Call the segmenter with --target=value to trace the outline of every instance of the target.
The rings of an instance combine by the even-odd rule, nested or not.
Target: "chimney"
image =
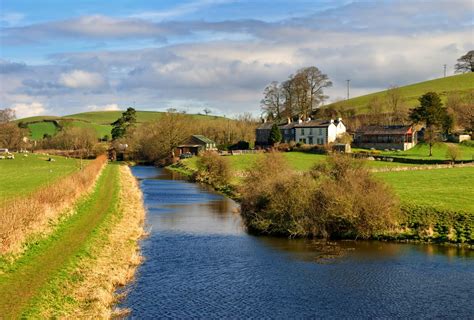
[[[304,121],[302,119],[298,119],[298,123],[300,124]]]
[[[287,119],[287,124],[290,124],[291,123],[291,119],[289,116]]]
[[[310,122],[312,119],[309,117],[308,116],[307,122]]]
[[[340,122],[342,121],[342,118],[338,118],[337,121]]]
[[[264,118],[262,119],[263,123],[266,123],[268,121],[266,120],[268,119]]]
[[[334,119],[330,119],[330,123],[334,124],[332,123],[334,123]]]

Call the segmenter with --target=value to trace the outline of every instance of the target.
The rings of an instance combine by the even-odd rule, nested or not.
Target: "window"
[[[304,128],[301,128],[301,135],[302,135],[306,134],[304,132]]]
[[[323,129],[321,128],[319,128],[319,134],[320,136],[323,135]]]
[[[313,144],[313,137],[312,136],[308,138],[308,142],[309,144]]]
[[[301,143],[306,144],[306,139],[304,138],[300,138],[299,141]]]
[[[312,135],[313,133],[313,128],[310,128],[309,134]]]

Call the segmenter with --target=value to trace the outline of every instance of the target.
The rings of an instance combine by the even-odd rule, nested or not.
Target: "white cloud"
[[[22,118],[35,116],[44,115],[47,111],[47,110],[42,103],[38,102],[33,102],[31,103],[16,103],[10,106],[11,109],[15,110],[17,118]]]
[[[116,111],[120,110],[118,104],[114,103],[115,104],[96,105],[90,105],[86,107],[88,111]]]
[[[59,84],[69,88],[77,89],[84,88],[88,88],[92,89],[102,87],[105,83],[104,79],[99,73],[95,73],[79,70],[74,70],[68,73],[62,73],[59,78]]]

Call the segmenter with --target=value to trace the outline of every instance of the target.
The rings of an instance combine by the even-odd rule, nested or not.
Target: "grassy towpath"
[[[103,171],[92,194],[78,204],[76,213],[60,225],[54,234],[31,249],[12,266],[8,267],[2,275],[0,272],[0,319],[21,318],[34,304],[35,298],[41,296],[41,291],[48,288],[52,281],[61,271],[76,260],[84,252],[87,242],[93,235],[96,229],[107,216],[114,210],[119,187],[118,176],[118,167],[109,164]]]

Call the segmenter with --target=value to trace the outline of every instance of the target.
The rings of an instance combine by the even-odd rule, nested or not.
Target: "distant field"
[[[420,143],[413,148],[409,150],[402,152],[391,151],[385,152],[386,151],[381,152],[381,155],[401,157],[413,159],[442,160],[449,160],[446,154],[448,149],[448,143],[438,143],[433,146],[433,156],[429,158],[429,145],[424,143]],[[466,146],[462,144],[456,144],[461,154],[459,160],[474,160],[474,147]]]
[[[55,156],[50,156],[57,161],[53,162],[45,161],[50,157],[34,154],[28,154],[28,157],[24,157],[20,154],[15,154],[16,159],[12,160],[0,160],[0,203],[12,197],[28,194],[34,191],[43,185],[53,182],[59,178],[79,170],[79,160],[75,159],[67,159],[63,157]]]
[[[123,112],[124,111],[99,111],[95,112],[90,112],[68,115],[63,117],[49,116],[41,116],[19,119],[16,122],[22,122],[27,124],[30,129],[31,133],[30,137],[34,140],[42,139],[45,133],[53,135],[58,131],[53,131],[54,124],[45,122],[45,123],[38,122],[33,124],[29,122],[34,122],[53,119],[58,121],[62,125],[66,126],[87,127],[93,128],[96,132],[99,139],[107,135],[111,135],[112,128],[110,124],[120,118]],[[137,111],[137,123],[143,123],[159,119],[163,114],[163,112],[149,111]],[[190,114],[189,117],[194,118],[218,119],[222,117],[215,116],[194,115]]]
[[[383,180],[392,186],[403,202],[414,203],[420,205],[424,205],[443,209],[460,210],[474,213],[474,167],[468,167],[466,168],[438,169],[432,170],[409,171],[376,173],[375,175]]]
[[[35,123],[32,123],[28,124],[28,129],[30,130],[31,134],[31,138],[34,140],[39,140],[43,138],[44,134],[47,134],[52,136],[56,134],[57,133],[57,129],[56,125],[52,122],[39,122]]]
[[[327,156],[318,154],[312,154],[300,152],[286,152],[282,154],[287,160],[293,169],[300,171],[306,171],[312,168],[316,164],[325,160]],[[259,158],[263,157],[263,154],[243,154],[245,155],[226,156],[230,163],[231,169],[237,172],[246,170],[251,168]],[[366,164],[371,168],[406,167],[414,165],[391,162],[375,161],[366,161]],[[193,158],[182,160],[186,165],[188,167],[192,169],[197,169],[197,157],[193,157]]]
[[[474,73],[466,73],[464,74],[456,75],[413,84],[404,86],[399,84],[400,89],[402,94],[406,100],[407,107],[412,108],[418,104],[418,98],[425,93],[431,91],[437,92],[441,96],[442,100],[446,100],[447,93],[452,92],[464,92],[474,89]],[[368,111],[367,105],[371,99],[377,96],[382,98],[386,96],[386,91],[383,91],[375,93],[353,98],[342,102],[344,106],[356,109],[357,113],[363,113]]]

